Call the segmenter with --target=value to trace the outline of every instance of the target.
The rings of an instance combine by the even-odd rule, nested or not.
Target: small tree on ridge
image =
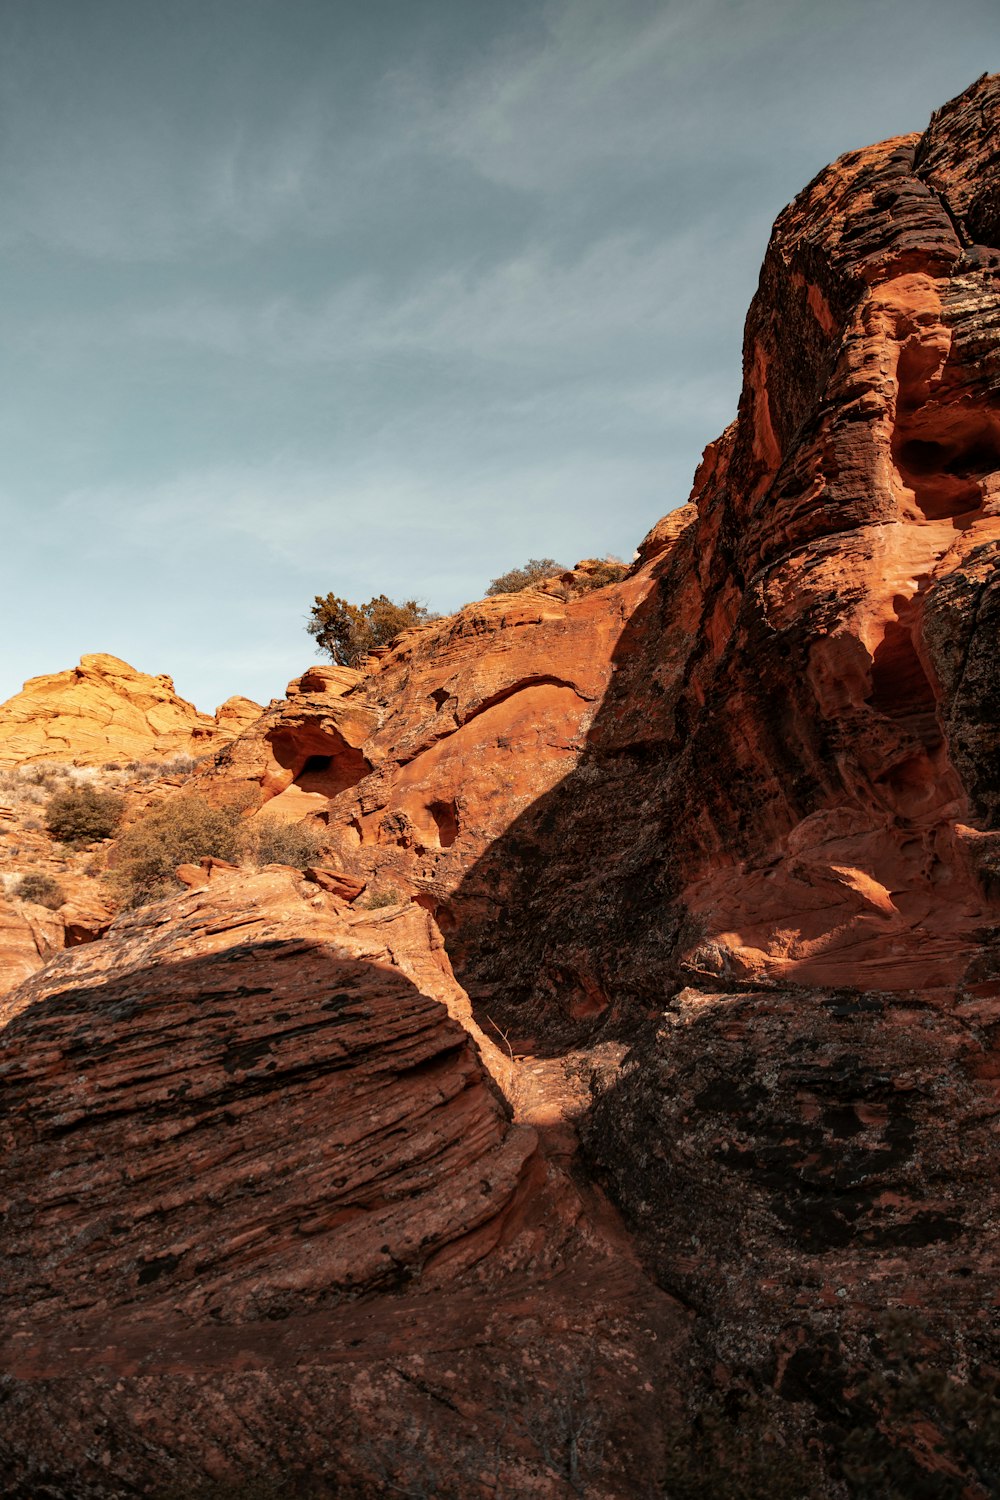
[[[425,606],[414,600],[396,603],[383,594],[372,598],[366,604],[356,605],[331,593],[316,597],[307,624],[308,633],[315,638],[319,649],[326,652],[337,665],[356,667],[367,653],[376,648],[387,644],[405,629],[433,617]]]

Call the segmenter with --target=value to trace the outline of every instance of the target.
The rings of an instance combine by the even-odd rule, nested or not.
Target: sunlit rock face
[[[585,567],[543,581],[537,588],[475,602],[452,616],[411,629],[360,672],[338,667],[315,667],[290,684],[287,698],[268,709],[245,736],[223,749],[199,784],[209,795],[229,796],[235,780],[263,799],[259,817],[315,821],[338,864],[377,890],[417,897],[449,925],[448,899],[488,848],[528,809],[570,774],[586,751],[588,733],[612,677],[614,650],[626,622],[652,586],[654,565],[647,559],[622,583],[588,589]],[[659,527],[655,548],[661,557],[695,514],[685,506]]]
[[[199,712],[193,705],[177,695],[170,676],[142,674],[115,656],[99,653],[84,656],[76,668],[30,679],[19,693],[0,706],[0,768],[46,761],[98,766],[108,761],[154,760],[179,754],[202,755],[242,733],[261,712],[260,706],[243,697],[229,698],[213,717]]]
[[[974,1389],[987,1389],[1000,1364],[995,1335],[1000,857],[996,651],[1000,541],[999,79],[984,78],[935,116],[927,132],[847,155],[818,176],[778,219],[746,326],[744,389],[736,422],[705,453],[689,505],[652,528],[627,578],[602,590],[561,583],[480,603],[408,633],[358,674],[315,668],[219,755],[200,783],[209,797],[249,784],[256,815],[312,820],[327,844],[313,874],[186,866],[188,892],[117,921],[102,940],[53,960],[3,1001],[4,1401],[0,1456],[16,1497],[106,1496],[292,1476],[349,1497],[393,1493],[628,1496],[669,1490],[670,1423],[696,1388],[768,1394],[786,1435],[808,1420],[830,1482],[800,1492],[841,1495],[838,1453],[860,1427],[985,1496],[958,1449],[939,1462],[934,1431],[898,1424],[863,1393],[881,1359],[886,1311],[914,1316],[913,1351],[936,1350]]]
[[[1000,85],[987,77],[935,116],[927,132],[849,154],[821,173],[777,220],[746,325],[744,386],[737,420],[706,453],[691,495],[698,519],[652,561],[656,582],[617,637],[611,680],[575,773],[531,808],[477,866],[452,904],[470,918],[462,939],[466,983],[503,983],[535,1012],[639,1011],[662,1000],[664,986],[693,978],[865,986],[985,999],[983,967],[997,921],[998,830],[996,627],[1000,543],[1000,239],[989,216],[997,194],[995,150]],[[482,891],[504,891],[489,923],[476,921]]]

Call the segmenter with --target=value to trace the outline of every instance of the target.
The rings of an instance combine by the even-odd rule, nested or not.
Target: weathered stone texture
[[[700,1381],[766,1393],[816,1418],[812,1432],[830,1456],[828,1495],[842,1495],[838,1455],[857,1426],[923,1464],[939,1440],[933,1425],[892,1427],[861,1396],[865,1372],[885,1360],[885,1313],[911,1310],[928,1353],[974,1390],[997,1389],[1000,782],[997,766],[997,556],[1000,555],[1000,269],[996,140],[1000,78],[982,78],[915,135],[849,154],[811,182],[777,221],[746,324],[745,380],[737,421],[704,453],[689,507],[654,526],[621,584],[586,592],[576,576],[427,623],[368,664],[362,675],[315,668],[224,750],[202,784],[210,794],[253,782],[266,798],[260,816],[308,817],[326,829],[323,861],[304,880],[285,869],[249,878],[220,864],[185,868],[193,890],[118,923],[104,942],[60,958],[3,1001],[6,1368],[10,1375],[0,1450],[25,1498],[46,1454],[59,1496],[84,1479],[97,1497],[165,1473],[176,1481],[307,1471],[344,1492],[557,1495],[574,1489],[564,1433],[568,1371],[583,1370],[609,1440],[588,1494],[631,1496],[651,1480],[664,1490],[665,1415]],[[991,1492],[958,1447],[932,1460],[961,1496]],[[584,1125],[588,1179],[566,1173],[574,1116],[595,1100]],[[430,1430],[448,1473],[432,1482],[421,1467]],[[609,1188],[636,1238],[631,1240],[594,1184]],[[389,1416],[396,1456],[377,1458]]]
[[[109,760],[156,759],[178,754],[202,754],[243,733],[260,713],[260,706],[241,696],[228,699],[212,718],[177,696],[170,676],[140,673],[116,657],[105,654],[85,655],[75,669],[29,679],[22,691],[0,706],[0,766],[24,765],[39,761],[53,761],[83,765],[99,765]]]

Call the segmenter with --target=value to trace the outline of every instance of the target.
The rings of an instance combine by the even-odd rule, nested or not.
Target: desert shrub
[[[91,786],[80,785],[55,793],[48,801],[45,812],[45,824],[50,833],[62,842],[77,845],[86,844],[112,835],[120,823],[124,805],[121,797],[109,792],[103,792]]]
[[[589,567],[584,587],[589,590],[594,590],[621,581],[629,571],[628,565],[620,559],[612,556],[597,561],[593,566]]]
[[[241,852],[247,860],[259,866],[273,863],[290,865],[301,870],[316,862],[322,841],[318,832],[309,825],[282,823],[270,818],[260,818],[248,823],[241,831]]]
[[[25,780],[33,784],[48,789],[62,778],[66,772],[61,768],[56,768],[50,764],[40,763],[25,767],[22,774]]]
[[[380,909],[400,904],[402,898],[396,890],[390,887],[385,887],[368,895],[363,901],[356,903],[365,909],[372,910]]]
[[[165,776],[188,775],[194,768],[197,760],[192,755],[185,753],[178,753],[163,761],[159,766],[155,767],[155,771]]]
[[[307,624],[307,630],[316,640],[318,649],[327,652],[336,664],[354,667],[373,649],[387,645],[404,630],[414,625],[433,618],[426,607],[413,599],[398,604],[384,594],[374,597],[365,604],[355,605],[330,593],[324,597],[316,596]]]
[[[486,597],[521,591],[544,579],[566,571],[565,567],[550,558],[539,559],[531,558],[521,568],[515,568],[493,579],[486,590]]]
[[[115,850],[113,878],[128,906],[136,906],[161,897],[177,889],[175,870],[179,864],[193,863],[210,856],[236,862],[240,857],[242,809],[237,803],[217,808],[197,794],[173,797],[156,806],[129,826],[118,839]]]
[[[19,899],[55,910],[63,904],[66,898],[62,888],[56,880],[42,873],[29,873],[19,879],[14,888],[14,895]]]

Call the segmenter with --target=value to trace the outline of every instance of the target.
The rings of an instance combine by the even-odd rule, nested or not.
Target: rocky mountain
[[[81,765],[100,765],[108,761],[149,760],[181,754],[201,755],[245,731],[261,712],[260,706],[243,697],[231,697],[210,717],[176,694],[170,676],[141,674],[119,658],[105,654],[85,655],[76,668],[30,679],[19,693],[0,705],[0,768],[50,760]]]
[[[1000,524],[1000,77],[982,77],[914,135],[847,155],[822,172],[777,219],[747,323],[738,418],[705,455],[688,505],[653,527],[626,579],[601,589],[551,580],[409,631],[361,674],[313,668],[195,778],[209,798],[250,787],[255,816],[310,821],[326,845],[316,870],[186,870],[187,892],[117,919],[103,940],[55,958],[3,1001],[4,1403],[0,1450],[15,1497],[266,1493],[552,1496],[992,1496],[1000,1485],[1000,1349],[997,1342],[1000,933],[996,651]]]

